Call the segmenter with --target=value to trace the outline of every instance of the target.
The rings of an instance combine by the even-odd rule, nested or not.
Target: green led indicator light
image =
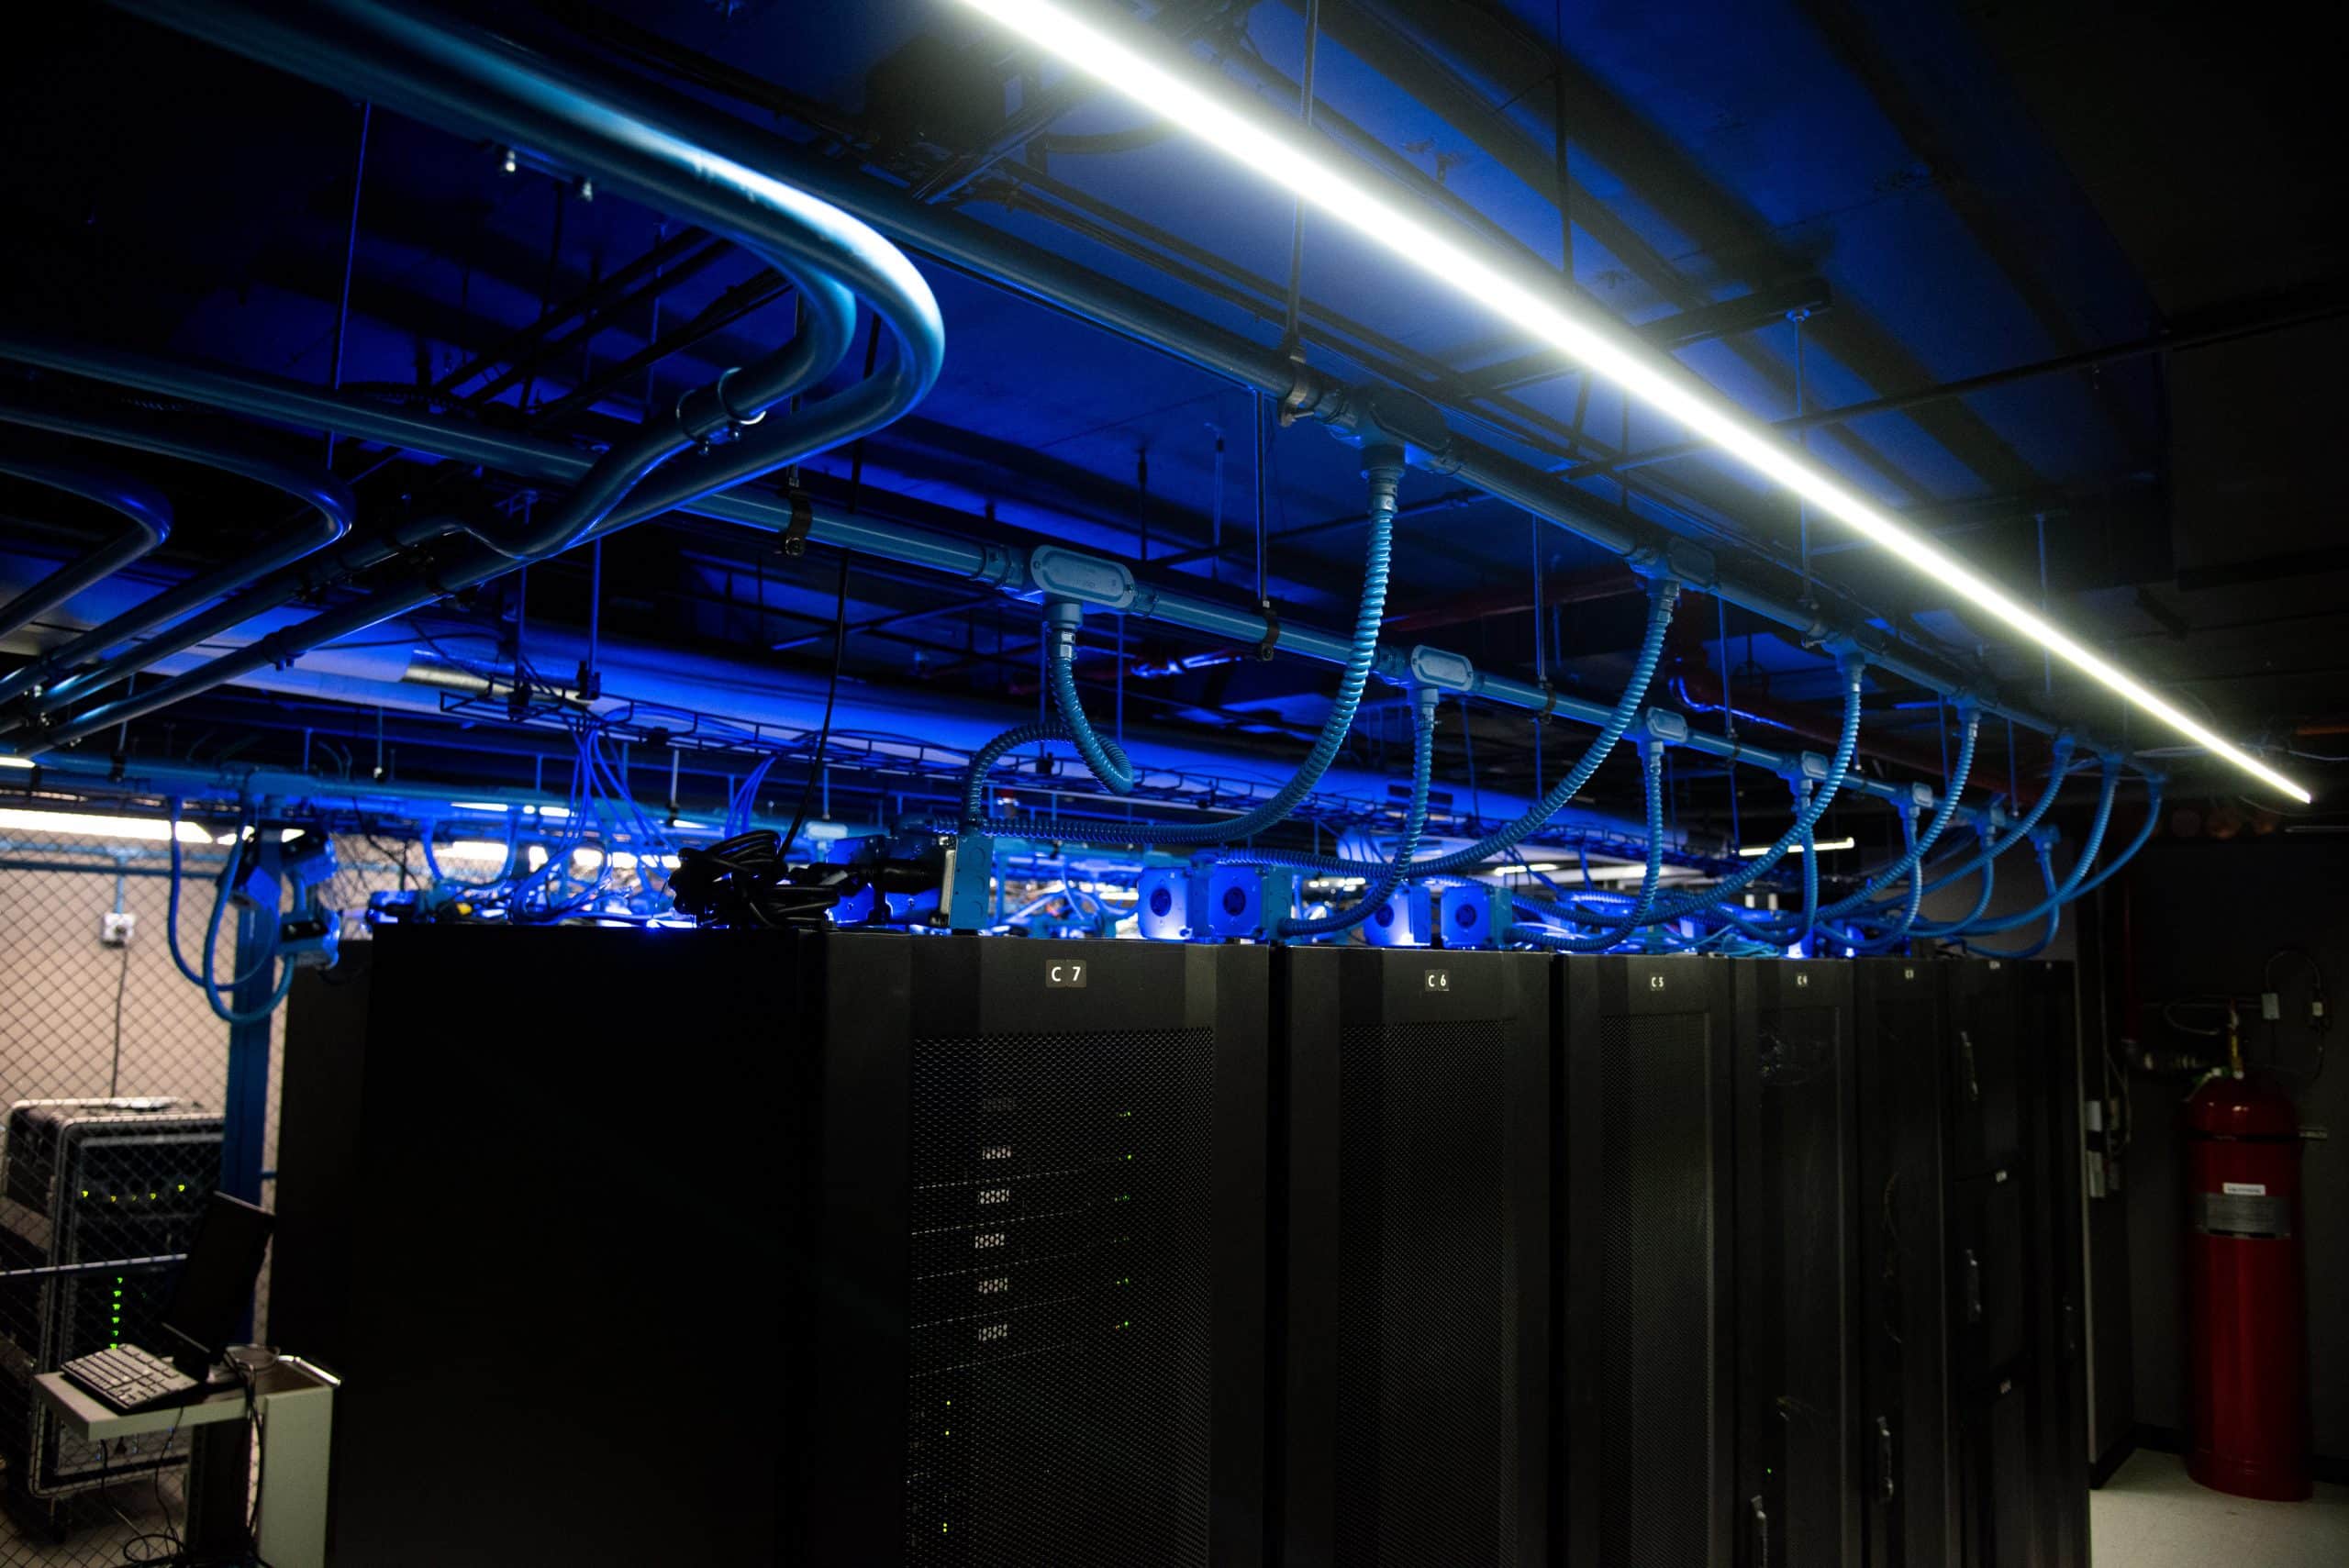
[[[1124,1155],[1124,1159],[1129,1162],[1132,1161],[1135,1157],[1133,1153],[1129,1152]]]

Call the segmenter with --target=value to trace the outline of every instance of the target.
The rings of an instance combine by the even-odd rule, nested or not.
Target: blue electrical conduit
[[[361,571],[395,557],[407,548],[460,531],[461,525],[445,515],[410,519],[344,543],[340,550],[316,553],[269,573],[203,610],[75,673],[0,717],[0,734],[39,723],[79,697],[95,695],[171,656],[220,639],[256,617],[344,580]],[[215,576],[241,575],[243,562],[231,564]],[[143,604],[129,613],[136,615],[147,609]]]
[[[1923,896],[1923,873],[1916,857],[1910,856],[1906,873],[1909,885],[1898,914],[1892,924],[1871,938],[1848,929],[1839,933],[1845,944],[1858,952],[1886,952],[1906,940],[1908,929],[1918,918]],[[1913,814],[1907,814],[1903,820],[1904,835],[1913,847],[1916,836]]]
[[[2060,887],[2051,885],[2045,903],[2030,909],[1987,921],[1977,920],[1964,933],[1968,936],[2000,934],[2035,922],[2075,897],[2099,854],[2114,803],[2121,769],[2121,759],[2108,755],[2104,762],[2099,795],[2090,827],[2075,862]]]
[[[1542,468],[1451,430],[1435,406],[1400,388],[1342,387],[1274,347],[1201,319],[1137,288],[1100,275],[1052,250],[996,229],[938,204],[917,201],[901,188],[861,172],[853,160],[826,158],[784,137],[760,131],[663,89],[663,112],[710,117],[729,128],[729,145],[756,148],[758,163],[930,257],[1011,292],[1021,294],[1279,401],[1284,408],[1345,430],[1360,430],[1366,418],[1406,434],[1408,458],[1416,466],[1461,480],[1620,554],[1668,551],[1674,537],[1654,523],[1624,515]],[[1776,598],[1758,586],[1705,573],[1688,582],[1819,641],[1835,635],[1817,608]],[[1967,675],[1921,651],[1891,647],[1869,650],[1873,664],[1953,697],[1966,694]],[[1985,709],[2045,733],[2061,728],[2055,719],[2019,706],[1979,698]],[[601,65],[578,58],[570,40],[549,39],[574,78],[602,80]],[[1869,618],[1854,605],[1846,617],[1856,628]],[[1542,706],[1542,693],[1529,686],[1533,701],[1517,706]]]
[[[1797,851],[1801,863],[1801,906],[1798,912],[1787,915],[1746,911],[1723,904],[1710,913],[1742,935],[1782,950],[1806,940],[1817,928],[1820,918],[1818,858],[1815,827],[1804,827]],[[1803,807],[1812,784],[1808,779],[1797,779],[1794,785],[1798,822],[1803,821]],[[1907,831],[1913,838],[1913,822]]]
[[[1844,711],[1836,748],[1827,765],[1825,777],[1790,827],[1779,835],[1765,854],[1699,895],[1660,900],[1652,919],[1660,923],[1699,914],[1739,894],[1775,866],[1794,844],[1809,833],[1837,795],[1849,772],[1859,735],[1865,657],[1854,651],[1839,656],[1838,665],[1844,685]]]
[[[253,1023],[273,1012],[289,992],[295,966],[286,965],[264,1006],[241,1012],[222,1000],[220,983],[215,978],[218,940],[226,907],[230,901],[228,887],[241,859],[241,846],[254,824],[250,811],[240,817],[215,887],[215,896],[203,947],[201,970],[190,964],[184,955],[179,938],[179,912],[183,877],[183,855],[178,833],[181,802],[175,795],[168,799],[171,866],[166,924],[167,947],[171,959],[183,976],[203,990],[209,1008],[220,1020],[232,1024]],[[274,941],[245,971],[232,974],[228,988],[231,991],[262,971],[276,955]]]
[[[1378,869],[1355,902],[1346,911],[1319,917],[1286,917],[1279,922],[1275,934],[1284,939],[1328,936],[1346,932],[1364,923],[1388,900],[1403,879],[1424,829],[1432,775],[1433,744],[1441,692],[1431,686],[1413,688],[1413,771],[1403,834],[1393,856]]]
[[[1978,738],[1980,716],[1978,708],[1969,704],[1963,708],[1964,723],[1959,752],[1946,777],[1938,811],[1920,837],[1916,828],[1914,805],[1903,809],[1904,851],[1901,856],[1872,875],[1853,894],[1830,903],[1819,912],[1823,918],[1838,918],[1875,898],[1893,882],[1917,872],[1921,861],[1956,818],[1958,803],[1969,780]],[[1921,884],[1921,873],[1910,879]]]
[[[167,500],[150,487],[123,476],[66,460],[24,456],[0,450],[0,472],[99,504],[122,516],[127,525],[112,543],[64,564],[0,605],[0,637],[11,634],[161,545],[168,538],[173,515]]]
[[[1074,743],[1075,736],[1057,719],[1042,719],[1018,726],[995,736],[972,755],[964,770],[962,811],[957,826],[960,831],[977,832],[984,830],[987,816],[985,795],[989,772],[1005,754],[1026,745],[1048,740]],[[1112,767],[1131,773],[1124,751],[1114,739],[1103,737],[1098,740]]]
[[[2034,847],[2045,896],[2042,904],[2034,907],[2034,915],[2044,918],[2044,928],[2039,939],[2021,949],[2009,951],[1976,949],[1969,943],[1961,941],[1960,945],[1968,954],[2020,961],[2035,958],[2053,943],[2061,929],[2061,913],[2065,900],[2059,896],[2051,862],[2052,844],[2037,843]]]
[[[1364,474],[1370,492],[1368,539],[1354,633],[1329,714],[1312,749],[1297,772],[1274,795],[1238,817],[1204,824],[1132,824],[1101,830],[1105,842],[1199,846],[1232,842],[1277,824],[1311,793],[1338,754],[1351,728],[1376,661],[1391,562],[1392,534],[1403,467],[1401,449],[1381,444],[1364,449]],[[1094,731],[1070,677],[1053,683],[1062,701],[1059,716],[1091,768],[1097,756],[1110,768],[1104,786],[1119,792],[1114,779],[1122,775],[1126,791],[1132,785],[1130,767],[1119,767]],[[985,818],[977,826],[988,832],[1019,833],[1030,826],[1008,819]],[[1063,656],[1073,649],[1073,639],[1060,649]]]
[[[593,459],[568,444],[422,417],[354,394],[334,393],[262,373],[177,361],[17,333],[0,332],[0,356],[275,422],[492,467],[522,478],[555,483],[577,480]],[[812,506],[809,540],[1020,594],[1036,591],[1028,551],[1013,545],[978,542],[882,517],[845,513],[819,502]],[[1135,580],[1122,562],[1055,549],[1058,561],[1117,575],[1131,595],[1116,606],[1124,613],[1225,640],[1259,643],[1274,629],[1259,613]],[[1610,708],[1532,683],[1478,669],[1463,656],[1429,649],[1435,661],[1461,673],[1453,688],[1496,703],[1605,727]],[[675,509],[773,532],[791,527],[794,513],[784,500],[741,492],[681,503]],[[1682,745],[1724,762],[1784,773],[1794,764],[1792,757],[1694,730]],[[1294,620],[1278,627],[1281,651],[1342,664],[1352,650],[1347,639]],[[1842,787],[1897,802],[1910,798],[1908,787],[1854,776]],[[1408,659],[1401,650],[1386,649],[1378,656],[1377,673],[1397,684],[1408,678]],[[1953,820],[1972,821],[1977,811],[1959,806]]]
[[[1631,675],[1613,709],[1606,711],[1598,733],[1572,769],[1541,799],[1516,820],[1474,844],[1410,865],[1405,874],[1408,879],[1459,873],[1510,852],[1546,825],[1586,783],[1636,717],[1658,664],[1679,587],[1677,582],[1664,578],[1650,580],[1651,603],[1647,631]],[[1278,864],[1342,874],[1356,863],[1333,857],[1285,852]]]
[[[758,461],[729,465],[742,478],[808,456],[805,442],[787,429],[758,430],[769,409],[820,377],[844,353],[853,322],[833,340],[852,294],[872,302],[896,335],[899,361],[883,393],[857,390],[873,405],[860,415],[884,424],[924,395],[939,370],[943,333],[928,286],[901,251],[841,210],[768,175],[755,159],[710,144],[699,121],[688,135],[622,90],[569,81],[549,61],[454,18],[406,12],[374,0],[314,0],[293,9],[218,0],[130,0],[125,7],[217,45],[434,124],[495,139],[597,179],[649,206],[729,238],[799,284],[809,328],[785,347],[689,393],[606,452],[562,504],[510,538],[487,538],[490,549],[517,562],[559,553],[584,539],[663,462],[733,434]],[[709,493],[700,473],[677,478],[659,493],[676,497]]]
[[[2064,784],[2075,742],[2068,734],[2056,738],[2047,785],[2031,809],[2001,838],[1993,818],[1987,817],[1977,826],[1982,849],[1961,867],[1923,886],[1927,895],[1953,884],[1978,869],[1983,876],[1976,906],[1964,919],[1951,922],[1909,924],[1910,936],[1941,938],[1954,935],[1983,917],[1988,906],[1998,859],[2031,836],[2054,803]],[[1861,925],[1876,925],[1875,912],[1865,912],[1857,917]]]
[[[809,323],[839,322],[840,290],[852,286],[890,328],[897,348],[889,371],[769,423],[767,406],[819,379],[845,349],[849,334],[810,328],[782,351],[681,398],[674,412],[596,462],[568,501],[520,535],[406,573],[359,604],[313,617],[132,698],[87,712],[43,739],[43,750],[175,702],[501,573],[515,562],[553,552],[883,428],[927,393],[943,359],[943,332],[935,300],[910,261],[860,223],[714,148],[699,145],[626,104],[548,74],[542,62],[455,23],[429,22],[365,0],[325,0],[282,17],[214,0],[156,0],[134,7],[198,36],[393,106],[450,119],[612,181],[614,187],[730,238],[780,270],[802,278]],[[685,463],[623,505],[654,464],[731,430],[739,437],[717,462]]]
[[[88,628],[0,679],[0,703],[45,686],[34,711],[50,711],[103,689],[130,671],[102,676],[76,673],[76,662],[103,655],[141,634],[228,596],[265,574],[337,542],[350,530],[356,504],[348,488],[329,473],[291,466],[265,454],[246,450],[218,433],[197,439],[148,421],[117,414],[44,409],[0,393],[0,422],[83,438],[180,460],[268,485],[295,499],[315,514],[239,561],[167,588],[100,625]],[[184,642],[128,662],[132,670],[193,644]],[[13,725],[0,720],[0,733]]]
[[[1569,935],[1542,924],[1512,926],[1508,938],[1567,952],[1595,952],[1617,945],[1649,919],[1658,902],[1664,829],[1663,796],[1664,748],[1661,743],[1644,740],[1641,745],[1648,843],[1640,890],[1628,910],[1620,917],[1604,917],[1581,922],[1599,928],[1591,935]]]

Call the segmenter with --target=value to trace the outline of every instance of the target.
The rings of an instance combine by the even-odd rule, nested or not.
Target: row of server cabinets
[[[2073,1006],[2068,969],[1975,961],[1774,962],[868,935],[397,927],[296,992],[284,1072],[274,1332],[341,1370],[336,1526],[341,1563],[715,1561],[946,1568],[1603,1564],[1610,1568],[2064,1568],[2087,1562]]]

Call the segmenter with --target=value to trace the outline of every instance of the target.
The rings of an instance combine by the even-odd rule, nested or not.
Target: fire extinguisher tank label
[[[2228,1184],[2229,1191],[2218,1194],[2203,1193],[2197,1195],[2196,1230],[2209,1235],[2280,1239],[2291,1236],[2289,1207],[2284,1198],[2243,1192],[2246,1184]]]

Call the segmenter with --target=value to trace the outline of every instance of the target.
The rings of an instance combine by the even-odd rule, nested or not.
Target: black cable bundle
[[[815,925],[838,903],[841,890],[838,884],[797,885],[788,880],[792,872],[782,857],[780,835],[763,828],[731,837],[706,848],[686,848],[680,853],[680,863],[668,882],[677,909],[692,915],[702,927],[777,927]]]

